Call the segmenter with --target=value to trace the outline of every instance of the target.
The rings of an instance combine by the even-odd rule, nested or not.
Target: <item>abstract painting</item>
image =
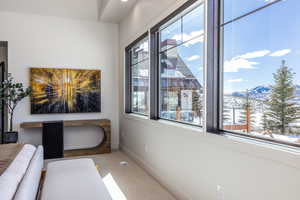
[[[101,112],[101,71],[99,70],[64,69],[56,68],[30,68],[30,80],[32,89],[31,102],[31,113],[34,114],[63,113],[78,113]]]

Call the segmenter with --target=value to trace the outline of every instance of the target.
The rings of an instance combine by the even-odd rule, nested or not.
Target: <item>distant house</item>
[[[183,111],[188,111],[192,112],[194,110],[192,100],[193,96],[202,94],[202,86],[194,75],[177,52],[176,41],[169,39],[162,42],[161,49],[171,49],[161,53],[162,61],[160,67],[160,71],[161,75],[160,84],[161,105],[161,109],[162,113],[169,114],[173,112],[173,118],[177,118],[174,116],[176,115],[174,111],[178,110]],[[148,99],[148,86],[149,82],[148,77],[148,73],[143,73],[143,69],[138,72],[137,70],[133,75],[133,90],[138,92],[140,97],[138,98],[145,100],[145,106]],[[146,66],[144,70],[147,70]]]

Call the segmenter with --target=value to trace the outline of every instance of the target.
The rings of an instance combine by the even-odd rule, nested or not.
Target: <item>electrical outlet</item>
[[[146,153],[148,153],[148,147],[145,143],[144,148]]]
[[[217,200],[225,200],[225,193],[224,189],[221,185],[217,185]]]

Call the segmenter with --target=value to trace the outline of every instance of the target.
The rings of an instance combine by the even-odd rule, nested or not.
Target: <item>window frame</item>
[[[131,62],[130,48],[146,37],[148,37],[149,43],[149,72],[149,91],[150,100],[149,105],[149,114],[147,115],[149,120],[164,120],[201,129],[205,132],[222,136],[232,136],[240,138],[245,138],[251,140],[269,144],[287,147],[289,148],[294,147],[299,148],[300,144],[292,143],[274,139],[229,131],[223,129],[222,113],[223,113],[223,43],[224,42],[223,29],[225,25],[245,17],[283,0],[276,0],[272,1],[267,4],[255,9],[224,23],[223,20],[223,5],[225,0],[203,0],[205,9],[204,16],[205,27],[204,30],[204,83],[203,87],[204,91],[204,109],[203,126],[164,118],[160,118],[159,108],[160,108],[160,83],[160,57],[160,33],[161,27],[165,27],[166,24],[172,24],[176,20],[176,16],[183,12],[199,0],[189,0],[180,7],[158,23],[132,43],[125,49],[125,62],[126,67],[125,72],[125,113],[132,113],[131,108],[131,70],[130,66]]]
[[[173,23],[181,18],[177,16],[184,16],[190,12],[197,7],[191,8],[191,7],[200,0],[189,0],[176,10],[150,29],[150,87],[150,119],[155,120],[161,120],[159,119],[170,121],[176,123],[183,124],[203,128],[203,126],[182,121],[179,121],[160,117],[160,60],[160,56],[162,52],[169,50],[170,49],[160,50],[160,31],[164,29]],[[188,41],[182,41],[177,47],[181,45]],[[200,34],[191,40],[201,36]],[[205,4],[205,2],[202,2],[198,5]],[[186,12],[183,15],[182,12]],[[204,23],[205,21],[205,15],[204,17]],[[204,52],[205,50],[205,44],[204,46]]]
[[[265,143],[290,147],[295,147],[299,148],[300,144],[293,143],[280,140],[276,139],[266,138],[266,137],[240,133],[227,130],[224,130],[223,127],[222,117],[223,111],[222,103],[223,99],[223,66],[223,51],[224,53],[223,44],[224,38],[223,34],[223,30],[226,25],[236,21],[253,14],[263,9],[273,5],[284,0],[275,0],[235,18],[232,19],[226,22],[223,22],[223,12],[222,8],[225,0],[214,0],[210,1],[208,0],[206,1],[208,8],[207,18],[207,23],[211,30],[207,32],[208,41],[211,42],[207,44],[208,58],[207,68],[208,70],[207,77],[209,79],[216,78],[214,82],[217,82],[218,86],[214,87],[210,81],[208,81],[207,90],[208,90],[207,95],[207,132],[214,133],[220,135],[230,135],[239,137],[246,138],[258,141]],[[217,75],[209,69],[211,67],[209,63],[213,59],[209,59],[212,55],[214,59],[218,58],[218,61],[213,63],[213,69],[218,71],[218,75]],[[215,52],[209,48],[211,47],[216,47],[212,45],[217,43],[218,50]],[[217,102],[216,104],[211,105],[215,98],[217,98]],[[209,122],[211,118],[212,123]],[[211,19],[215,17],[215,20]],[[213,28],[209,26],[215,26]]]
[[[148,116],[147,114],[135,112],[132,111],[132,65],[133,67],[132,60],[132,54],[131,49],[137,44],[141,41],[146,38],[148,38],[148,44],[149,42],[149,36],[148,32],[146,32],[143,34],[125,48],[125,113],[130,114],[130,113],[139,115],[144,116]],[[149,53],[148,59],[150,59],[150,55]]]

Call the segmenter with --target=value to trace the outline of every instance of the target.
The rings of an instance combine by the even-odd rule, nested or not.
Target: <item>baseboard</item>
[[[163,174],[160,174],[150,166],[151,165],[141,158],[135,153],[125,146],[120,144],[120,150],[124,152],[126,154],[132,159],[141,167],[163,187],[172,195],[177,199],[180,200],[191,200],[191,198],[188,198],[185,193],[181,192],[179,188],[174,189],[174,188],[175,187],[170,185],[160,178],[161,177],[163,177]]]

